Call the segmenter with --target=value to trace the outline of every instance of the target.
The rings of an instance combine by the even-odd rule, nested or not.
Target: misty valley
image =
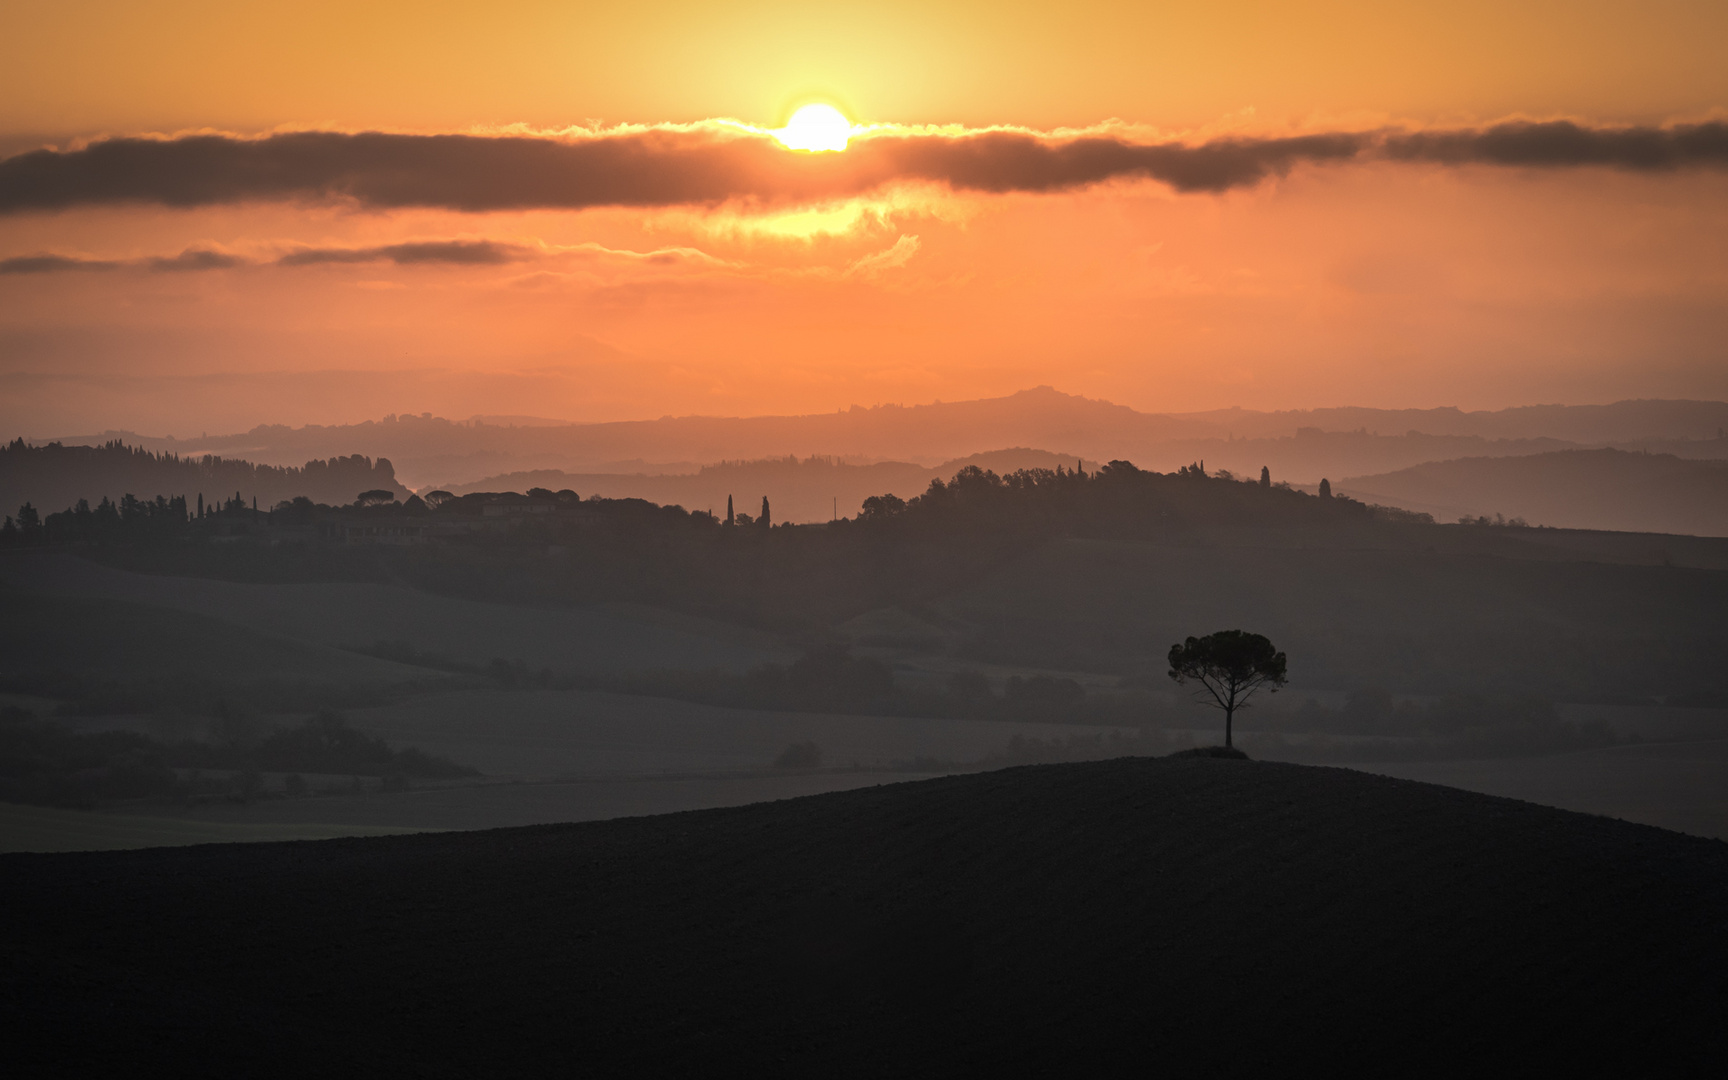
[[[461,494],[366,490],[347,504],[175,494],[9,516],[0,568],[7,596],[3,794],[15,845],[100,843],[153,842],[168,821],[197,838],[283,836],[283,830],[478,828],[719,805],[1011,765],[1167,754],[1217,741],[1217,714],[1166,677],[1164,651],[1187,635],[1240,625],[1267,635],[1292,657],[1290,684],[1237,717],[1234,742],[1255,757],[1420,777],[1718,836],[1728,835],[1719,784],[1727,706],[1716,660],[1728,644],[1728,540],[1580,531],[1479,521],[1439,525],[1428,515],[1190,466],[1162,475],[1119,461],[997,473],[970,464],[909,499],[886,493],[831,523],[775,524],[771,503],[722,515],[568,490]]]

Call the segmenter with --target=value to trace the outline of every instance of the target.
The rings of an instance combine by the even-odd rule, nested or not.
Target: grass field
[[[1474,691],[1533,693],[1563,702],[1671,693],[1676,685],[1715,688],[1699,676],[1699,666],[1728,645],[1728,572],[1590,561],[1585,557],[1527,558],[1388,547],[1356,550],[1334,546],[1300,547],[1300,535],[1280,535],[1262,546],[1166,546],[1147,542],[1064,540],[1047,543],[970,588],[932,603],[935,612],[971,629],[970,651],[983,658],[1096,671],[1144,670],[1161,679],[1163,654],[1186,635],[1249,626],[1289,652],[1292,686],[1333,691],[1375,684],[1408,694]]]
[[[359,583],[259,584],[135,574],[63,554],[0,560],[0,578],[16,587],[51,596],[127,601],[196,614],[266,634],[333,647],[369,647],[379,641],[399,642],[467,664],[484,664],[497,657],[560,673],[596,673],[657,667],[738,669],[792,655],[771,637],[729,625],[627,605],[537,608],[459,600],[394,585]]]
[[[237,826],[369,826],[468,829],[729,805],[851,785],[858,776],[1000,764],[1015,738],[1059,743],[1106,733],[1084,726],[763,712],[597,692],[478,688],[429,669],[362,656],[336,646],[391,639],[475,665],[497,656],[563,671],[637,670],[662,664],[741,666],[791,655],[773,637],[679,614],[632,607],[538,608],[471,603],[384,584],[259,585],[125,573],[65,555],[0,559],[13,618],[0,627],[7,668],[58,669],[155,688],[201,679],[253,684],[240,720],[222,720],[229,734],[297,724],[326,694],[362,731],[478,768],[490,779],[597,780],[596,786],[522,785],[515,795],[493,786],[279,801],[202,809],[188,818]],[[1093,693],[1113,692],[1118,675],[1096,673],[1130,654],[1141,657],[1162,701],[1179,701],[1154,660],[1182,631],[1238,623],[1265,630],[1292,652],[1293,689],[1242,718],[1254,754],[1277,759],[1277,739],[1255,744],[1255,721],[1304,694],[1323,694],[1334,708],[1351,685],[1518,672],[1519,657],[1500,649],[1506,642],[1574,662],[1617,634],[1645,649],[1714,616],[1719,572],[1636,562],[1642,548],[1579,548],[1547,560],[1393,550],[1195,548],[1069,540],[1048,544],[977,586],[915,611],[881,609],[846,626],[908,684],[939,687],[954,670],[979,668],[1000,685],[1010,673],[1040,670],[1077,677]],[[1615,730],[1653,745],[1487,761],[1347,762],[1355,767],[1714,836],[1728,836],[1724,712],[1645,705],[1562,707],[1572,718],[1607,719]],[[202,712],[225,686],[211,687],[198,702],[150,701],[62,721],[83,731],[122,726],[162,739],[201,738],[216,729]],[[770,765],[793,744],[815,743],[825,770],[817,787],[775,773]],[[1162,718],[1211,742],[1213,715],[1191,708]],[[200,843],[206,835],[143,823],[127,835]],[[1177,745],[1160,734],[1114,746],[1113,752],[1162,754]],[[131,842],[73,830],[59,847]],[[57,702],[14,695],[7,698],[45,717]],[[674,777],[665,788],[619,786],[614,780]],[[139,813],[167,820],[184,814],[167,804]],[[19,837],[47,836],[26,824],[0,827]],[[1609,593],[1576,588],[1581,572]],[[1021,667],[989,662],[1019,651]],[[1577,562],[1614,555],[1627,565]]]
[[[193,681],[291,680],[300,682],[390,685],[424,680],[431,674],[425,669],[373,658],[315,642],[242,626],[190,610],[131,601],[85,596],[54,596],[6,589],[2,596],[11,617],[0,624],[0,649],[8,674],[25,671],[68,672],[83,678],[145,680],[156,684],[181,677]]]
[[[1062,739],[1090,737],[1112,729],[1070,725],[873,716],[843,716],[721,708],[666,699],[593,692],[468,690],[427,696],[349,713],[357,727],[395,743],[410,744],[474,766],[491,775],[538,777],[701,772],[757,771],[767,768],[791,743],[816,742],[826,766],[874,768],[922,759],[966,764],[1004,753],[1014,738]]]

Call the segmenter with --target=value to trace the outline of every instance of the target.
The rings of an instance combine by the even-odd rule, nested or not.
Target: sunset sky
[[[0,435],[54,436],[116,428],[180,435],[427,411],[603,420],[694,413],[746,415],[992,396],[1042,384],[1151,411],[1344,405],[1481,407],[1728,395],[1728,5],[1717,3],[708,4],[28,3],[9,4],[0,50]],[[837,106],[855,125],[842,151],[791,150],[773,133],[811,102]]]

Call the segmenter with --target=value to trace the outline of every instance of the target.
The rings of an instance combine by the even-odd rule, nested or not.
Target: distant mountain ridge
[[[1672,455],[1634,453],[1612,449],[1593,449],[1498,458],[1478,457],[1428,463],[1386,474],[1343,479],[1334,490],[1361,499],[1433,514],[1439,520],[1450,521],[1466,515],[1520,517],[1532,525],[1728,537],[1728,462],[1685,460]]]
[[[181,440],[114,432],[61,439],[92,445],[117,438],[143,448],[187,455],[216,454],[280,466],[353,453],[388,458],[408,485],[463,484],[517,471],[556,470],[579,474],[693,472],[693,463],[785,457],[837,457],[853,465],[896,460],[927,467],[999,447],[1028,446],[1095,460],[1125,459],[1161,471],[1204,458],[1210,467],[1255,472],[1265,464],[1281,479],[1311,483],[1323,476],[1366,475],[1445,458],[1533,453],[1585,446],[1616,446],[1696,457],[1728,457],[1728,402],[1632,401],[1590,406],[1532,406],[1488,412],[1343,408],[1268,413],[1237,409],[1188,414],[1158,414],[1039,387],[1004,397],[910,406],[885,405],[820,414],[734,418],[693,416],[590,424],[559,424],[536,418],[513,418],[506,424],[406,415],[344,426],[261,426],[246,433]]]

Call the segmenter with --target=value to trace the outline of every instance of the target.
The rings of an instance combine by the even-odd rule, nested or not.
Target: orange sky
[[[393,412],[515,413],[593,420],[692,412],[744,414],[985,396],[1043,383],[1152,410],[1349,404],[1477,407],[1644,396],[1728,396],[1728,163],[1708,156],[1660,169],[1574,161],[1539,166],[1371,151],[1340,163],[1308,158],[1222,189],[1178,192],[1153,173],[1119,172],[1099,183],[962,182],[947,164],[850,191],[799,197],[755,165],[717,200],[463,211],[432,198],[404,208],[318,192],[241,193],[173,207],[139,195],[1,212],[0,433],[46,435],[113,427],[186,435],[270,423],[344,422]],[[1728,108],[1728,9],[1720,4],[1478,4],[945,5],[174,4],[61,3],[10,13],[0,48],[0,156],[97,136],[208,130],[254,135],[282,129],[424,133],[683,123],[721,116],[772,127],[802,101],[821,96],[862,122],[1026,127],[1031,147],[1064,146],[1058,127],[1086,128],[1116,149],[1317,133],[1479,129],[1510,117],[1575,119],[1588,132],[1711,121]],[[913,144],[973,145],[954,129]],[[215,254],[161,264],[189,249]]]

